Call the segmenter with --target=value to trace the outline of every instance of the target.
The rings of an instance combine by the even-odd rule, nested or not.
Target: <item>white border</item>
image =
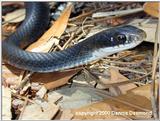
[[[2,75],[1,77],[2,72],[2,68],[1,67],[3,66],[1,66],[0,67],[0,82],[1,80],[0,87],[0,115],[1,113],[0,118],[2,121],[2,87],[1,89],[2,85],[2,77],[1,79]],[[2,60],[1,59],[2,55],[1,46],[1,41],[0,44],[0,60],[1,64],[2,65]],[[0,39],[2,42],[2,33],[1,28],[2,26],[0,28],[1,37],[0,35]],[[1,11],[2,7],[1,7],[0,8],[0,16],[3,16],[1,14],[2,12]],[[0,21],[1,25],[2,25],[2,20],[0,17]],[[0,7],[1,5],[1,3],[0,1]]]
[[[48,2],[49,1],[54,2],[52,1],[59,2],[57,1],[62,2],[66,2],[70,1],[77,2],[150,2],[148,1],[153,2],[158,2],[159,1],[160,3],[160,0],[23,0],[25,1],[17,0],[0,0],[0,1],[5,2],[9,2],[14,1],[12,2],[17,1],[21,2],[28,1],[41,1]]]
[[[120,0],[122,1],[118,0],[99,0],[101,1],[95,0],[79,0],[81,1],[77,0],[45,0],[47,1],[43,0],[24,0],[27,1],[45,1],[43,2],[52,1],[61,1],[65,2],[70,1],[77,2],[75,1],[79,2],[77,1],[82,2],[153,2],[157,1],[157,2],[159,1],[160,2],[160,0]],[[1,108],[2,104],[2,92],[1,88],[2,84],[2,81],[1,80],[0,86],[0,95],[1,93],[0,100],[0,104],[1,102],[0,107],[0,115],[1,113],[0,118],[2,121],[2,106]],[[13,2],[15,1],[24,2],[20,0],[0,0],[0,4],[1,6],[1,2],[8,2],[13,1]],[[1,52],[2,54],[1,45],[1,41],[0,44],[0,58],[1,56],[2,58],[2,56]],[[160,34],[159,34],[158,40],[160,43]],[[0,71],[1,71],[0,73],[1,74],[2,74],[2,70],[1,66],[0,67]],[[0,17],[1,15],[1,8],[3,7],[0,7]],[[0,36],[0,40],[2,41],[2,36]],[[0,22],[2,26],[2,22],[0,18]],[[2,62],[1,57],[0,59],[1,63],[2,66]],[[159,70],[160,70],[160,61],[159,63]],[[1,30],[1,26],[0,29],[0,33],[2,33]],[[2,75],[0,75],[0,80],[2,79],[1,76]],[[160,17],[160,12],[159,14],[159,19]],[[160,18],[159,20],[159,25],[160,23]],[[159,83],[160,83],[160,79],[159,78]],[[158,33],[160,33],[160,29],[159,31]],[[159,71],[159,75],[160,75],[160,71]],[[159,88],[160,88],[160,86],[159,84]],[[159,93],[160,93],[160,91],[159,89]],[[160,3],[159,5],[160,8]]]

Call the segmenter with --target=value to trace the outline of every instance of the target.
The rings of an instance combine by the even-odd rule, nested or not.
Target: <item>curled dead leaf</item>
[[[160,16],[160,2],[146,2],[143,7],[145,12],[150,15],[154,17],[155,17],[159,18]]]
[[[37,52],[48,52],[49,50],[52,46],[57,40],[53,37],[60,38],[63,33],[65,30],[67,26],[68,20],[70,16],[73,6],[73,4],[69,3],[68,4],[66,8],[61,15],[49,29],[43,34],[41,38],[40,38],[35,42],[29,46],[26,50],[28,51]]]

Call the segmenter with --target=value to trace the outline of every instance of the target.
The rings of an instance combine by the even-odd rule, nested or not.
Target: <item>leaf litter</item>
[[[60,119],[130,119],[157,119],[158,105],[156,101],[158,98],[157,90],[158,90],[157,84],[159,79],[158,70],[158,59],[159,47],[155,31],[157,30],[156,26],[158,25],[157,16],[157,9],[154,10],[149,8],[158,3],[146,2],[118,2],[114,3],[110,2],[72,2],[66,3],[50,2],[51,14],[51,25],[41,38],[27,48],[27,51],[46,52],[60,51],[72,46],[77,43],[101,30],[123,24],[133,24],[148,31],[147,32],[149,42],[144,42],[135,48],[114,54],[84,66],[66,70],[62,72],[55,72],[43,74],[39,73],[34,73],[18,69],[9,65],[3,64],[2,67],[3,84],[9,86],[3,88],[3,91],[9,87],[11,89],[11,94],[6,94],[12,98],[7,101],[9,105],[10,111],[4,111],[4,115],[11,119]],[[18,19],[18,15],[24,14],[23,8],[25,7],[21,3],[19,7],[14,10],[1,15],[3,19],[2,24],[2,37],[3,39],[7,37],[16,30],[21,23],[24,17]],[[120,115],[106,115],[102,116],[98,115],[91,116],[87,115],[77,115],[79,111],[83,112],[88,111],[93,112],[101,111],[120,112],[137,111],[152,112],[150,116],[142,115]],[[11,4],[2,4],[3,7],[8,6],[12,7],[19,3],[15,3]],[[9,14],[11,18],[15,17],[12,21],[8,21],[7,14]],[[16,18],[14,13],[18,11]],[[107,108],[103,108],[104,104]],[[93,95],[93,90],[96,95]],[[150,33],[152,30],[153,34]]]

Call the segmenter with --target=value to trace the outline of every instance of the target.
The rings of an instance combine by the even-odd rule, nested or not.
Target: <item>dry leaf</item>
[[[43,112],[41,106],[36,104],[27,105],[22,115],[21,121],[22,120],[51,120],[58,111],[59,110],[59,106],[56,105],[52,103],[45,103],[45,106],[43,108]]]
[[[72,111],[68,109],[64,109],[66,110],[63,110],[61,115],[60,120],[71,120],[73,116],[74,115],[70,112]]]
[[[108,98],[102,101],[86,106],[77,109],[73,109],[71,110],[74,115],[73,120],[76,119],[94,120],[97,119],[144,119],[150,119],[152,115],[152,110],[151,103],[149,99],[150,95],[149,91],[143,88],[139,87],[138,87],[134,89],[134,90],[134,93],[129,91],[127,94],[114,97]],[[138,114],[133,114],[137,112],[143,112]],[[139,95],[139,92],[141,92],[144,94]],[[144,96],[145,94],[147,94],[148,97]],[[119,113],[116,116],[116,112]],[[91,112],[90,114],[86,112]],[[127,113],[130,113],[128,116]],[[146,111],[146,114],[142,114],[145,113]],[[139,90],[137,91],[135,91],[135,90]],[[95,113],[98,112],[100,113]],[[120,113],[117,112],[122,112]]]
[[[128,119],[119,115],[111,115],[111,111],[113,111],[112,107],[108,104],[104,102],[101,101],[81,108],[76,109],[72,109],[71,111],[73,115],[74,114],[73,118],[71,119],[76,120],[93,120],[97,119],[99,120],[104,119],[102,120],[107,119],[117,119],[121,120],[119,119],[123,120]]]
[[[151,99],[150,92],[151,88],[150,90],[151,87],[150,84],[146,84],[146,85],[138,87],[139,88],[136,88],[132,89],[126,92],[131,93],[138,95],[143,96],[144,96],[150,100]],[[155,89],[156,91],[158,87],[158,85],[156,82],[155,87]],[[155,96],[156,94],[157,96],[157,91],[154,92],[156,92]]]
[[[109,72],[110,70],[110,79],[102,78],[101,79],[102,82],[107,85],[108,84],[113,84],[118,82],[122,82],[126,80],[128,80],[128,78],[119,73],[119,70],[114,68],[110,68]]]
[[[133,83],[128,83],[130,84],[125,84],[113,87],[110,87],[109,89],[112,93],[113,94],[117,96],[121,94],[125,94],[127,91],[136,87],[138,87]],[[111,78],[111,82],[114,83],[118,82],[122,82],[126,80],[128,80],[128,78],[127,78],[121,74],[120,74],[118,69],[116,69],[110,68]]]
[[[30,45],[27,49],[28,51],[41,52],[48,52],[49,50],[55,42],[54,37],[59,38],[60,38],[60,37],[63,33],[65,30],[66,29],[69,17],[70,16],[73,5],[70,2],[67,7],[58,19],[51,27],[48,31],[47,30],[43,36],[42,34],[42,37],[36,42]]]
[[[31,76],[31,81],[34,82],[39,82],[44,83],[44,86],[49,90],[63,85],[67,84],[69,79],[79,71],[81,70],[78,69],[76,70],[69,71],[65,72],[59,72],[43,73],[37,73],[33,74],[32,78]]]
[[[128,80],[128,78],[124,76],[121,74],[120,74],[119,70],[114,68],[110,68],[110,74],[111,78],[109,79],[104,78],[100,78],[100,81],[104,83],[105,85],[103,86],[109,87],[109,89],[112,94],[112,95],[117,96],[121,94],[125,94],[127,91],[136,87],[137,87],[134,83],[130,83],[121,85],[116,85],[116,87],[114,84],[121,82],[123,82],[127,80]],[[113,84],[114,86],[112,86]]]
[[[7,14],[6,15],[4,18],[5,22],[12,23],[17,23],[23,21],[25,18],[25,9],[19,9],[17,10]]]
[[[6,1],[0,3],[2,4],[0,5],[4,6],[8,6],[15,5],[20,6],[24,6],[24,2],[17,1],[11,2],[4,2]]]
[[[54,91],[50,91],[48,94],[48,100],[47,98],[48,102],[55,103],[63,97],[61,94]]]
[[[143,7],[144,7],[144,11],[150,15],[154,17],[160,18],[160,2],[146,2]]]

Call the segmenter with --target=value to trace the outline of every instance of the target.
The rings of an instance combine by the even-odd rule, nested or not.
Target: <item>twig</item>
[[[19,85],[20,84],[23,78],[26,71],[21,71],[18,81]]]
[[[81,33],[82,32],[83,32],[81,27],[74,33],[77,35]],[[83,30],[89,28],[87,27],[92,27],[93,25],[92,24],[90,25],[91,24],[83,26]]]
[[[148,73],[138,71],[136,70],[125,68],[115,66],[109,65],[104,65],[107,67],[111,67],[124,71],[132,72],[133,73],[142,74],[146,75]]]
[[[156,70],[159,56],[160,52],[160,48],[157,52],[158,37],[158,32],[159,24],[157,24],[157,27],[155,37],[154,52],[153,58],[152,69],[152,77],[151,88],[150,92],[151,90],[151,101],[152,105],[153,115],[155,119],[158,119],[158,108],[157,103],[159,102],[156,101],[155,92],[156,94],[155,88],[156,82],[155,84],[156,76]]]
[[[108,8],[106,6],[101,8],[96,9],[92,11],[88,12],[84,14],[82,14],[76,17],[69,19],[69,22],[74,21],[81,18],[88,16],[89,16],[95,12],[100,11],[98,10],[103,10],[108,11],[119,8],[123,5],[116,5],[116,6]],[[131,4],[129,3],[125,4],[127,5]]]
[[[113,61],[105,59],[101,59],[107,62],[104,63],[113,63],[123,65],[135,65],[140,64],[144,61],[136,62],[125,62],[117,61]]]
[[[27,105],[28,101],[27,99],[26,99],[23,106],[21,113],[18,120],[21,120],[25,109]]]
[[[59,44],[57,45],[56,45],[60,50],[64,50],[63,49]]]
[[[84,30],[84,23],[88,20],[86,19],[91,19],[92,21],[92,18],[90,17],[86,17],[82,23],[82,31],[85,36],[86,34],[86,32]],[[85,26],[88,27],[88,25]],[[94,26],[93,24],[92,26]]]
[[[29,72],[21,82],[19,86],[16,88],[19,89],[23,88],[25,84],[29,81],[30,76],[33,75],[34,72]]]
[[[117,86],[126,84],[136,82],[143,79],[144,78],[150,75],[152,72],[150,72],[145,75],[141,76],[141,77],[129,80],[130,79],[125,80],[121,82],[119,82],[108,84],[104,84],[102,81],[101,84],[102,82],[105,87]]]
[[[71,34],[70,38],[66,41],[62,48],[62,49],[66,49],[67,48],[69,43],[71,42],[74,37],[74,33],[71,33]]]
[[[19,95],[15,93],[12,93],[12,95],[16,97],[24,100],[28,100],[30,102],[34,104],[35,103],[36,105],[36,102],[26,97]]]
[[[133,54],[129,53],[127,54],[126,54],[114,60],[116,61],[124,58]]]
[[[81,34],[76,38],[72,40],[72,41],[76,42],[81,39],[81,38],[85,36],[83,32],[82,34]]]
[[[134,8],[136,9],[122,10],[118,11],[104,12],[98,12],[93,14],[92,17],[95,18],[105,17],[112,16],[126,15],[127,15],[139,12],[142,12],[143,10],[143,8]]]
[[[127,16],[126,14],[122,15],[124,14],[116,16],[111,16],[97,19],[94,19],[90,21],[87,21],[86,24],[96,23],[108,20],[110,20],[122,17]],[[82,23],[80,22],[76,22],[77,25],[80,25]]]

